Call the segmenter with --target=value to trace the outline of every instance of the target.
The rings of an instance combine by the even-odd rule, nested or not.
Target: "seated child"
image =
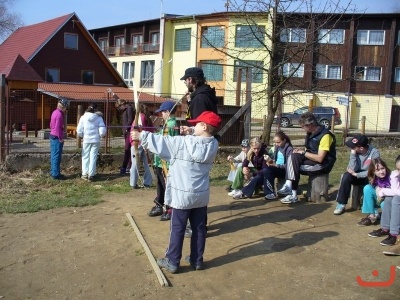
[[[366,185],[363,189],[363,198],[362,213],[367,215],[366,217],[361,219],[362,220],[356,224],[359,226],[365,226],[374,225],[379,222],[379,215],[378,208],[382,206],[382,202],[384,198],[378,199],[377,195],[381,189],[386,188],[390,188],[390,171],[385,162],[380,158],[376,158],[372,160],[368,169],[368,178],[370,183]]]
[[[235,177],[236,173],[238,167],[241,167],[243,162],[246,158],[247,153],[250,147],[249,140],[245,139],[241,141],[241,151],[235,158],[231,155],[228,156],[227,159],[230,163],[231,169],[228,176],[227,180],[233,182]],[[231,191],[232,189],[231,185],[230,184],[226,190]]]

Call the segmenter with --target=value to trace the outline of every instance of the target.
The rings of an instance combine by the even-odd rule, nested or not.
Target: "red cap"
[[[203,113],[199,115],[196,119],[190,120],[188,120],[189,123],[193,123],[196,124],[200,122],[203,122],[210,125],[214,127],[219,127],[221,123],[221,118],[215,113],[211,111],[204,111]]]

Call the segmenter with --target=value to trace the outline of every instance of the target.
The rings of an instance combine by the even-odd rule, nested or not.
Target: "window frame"
[[[81,80],[82,84],[93,85],[95,82],[95,71],[91,70],[82,70],[81,73]],[[89,81],[85,80],[85,77],[88,76],[88,78],[91,78],[91,81]]]
[[[378,46],[385,45],[385,30],[357,30],[357,45],[367,45]],[[371,43],[371,33],[375,33],[378,32],[382,32],[382,42],[380,43]],[[365,33],[367,34],[367,38],[366,42],[363,42],[361,39],[361,33]]]
[[[64,35],[64,49],[74,50],[78,50],[78,45],[79,39],[78,34],[65,32]],[[73,43],[73,45],[70,45],[70,43]],[[73,40],[71,39],[74,38]]]
[[[261,25],[236,25],[235,28],[235,47],[238,48],[262,48],[264,47],[263,43],[265,43],[265,26]],[[241,29],[249,28],[248,33],[237,33],[240,31],[244,31]],[[258,36],[259,39],[263,41],[264,42],[260,42],[257,38],[256,40],[255,36],[257,33],[262,35],[263,36]],[[251,39],[248,38],[249,34],[251,34],[253,38]],[[256,26],[257,32],[251,28]]]
[[[283,64],[281,70],[281,75],[284,77],[289,78],[287,77],[296,78],[304,78],[304,63],[286,62],[288,63]],[[298,72],[302,72],[299,75],[301,74],[301,76],[297,76]],[[287,70],[284,69],[288,67],[290,68]],[[292,72],[293,69],[296,70]]]
[[[205,77],[208,81],[223,81],[223,65],[221,65],[219,60],[200,60],[200,65],[203,70]]]
[[[373,82],[381,82],[382,80],[382,67],[364,66],[356,66],[355,69],[354,76],[354,80],[358,81]],[[373,69],[378,70],[379,68],[379,80],[375,80],[367,79],[368,77],[368,71],[372,71]],[[361,73],[363,74],[362,79],[359,79],[358,74],[362,74]],[[365,69],[361,72],[361,68]],[[356,70],[359,69],[359,71]]]
[[[223,26],[205,26],[201,27],[201,35],[200,48],[224,48],[225,44],[225,27]],[[221,30],[216,30],[219,29]]]
[[[316,70],[315,75],[317,79],[337,80],[341,80],[342,78],[342,71],[343,67],[340,65],[336,65],[320,64],[316,64]],[[329,77],[330,72],[329,71],[330,68],[334,68],[335,67],[339,67],[339,77],[337,78],[333,78]],[[318,71],[318,67],[324,67],[324,77],[322,77],[318,76],[319,72]]]
[[[246,66],[252,67],[252,75],[251,73],[252,79],[252,83],[263,83],[264,81],[264,70],[253,67],[252,65],[258,64],[262,66],[264,66],[264,61],[258,60],[260,61],[254,60],[246,60],[242,61],[236,60],[234,62],[233,78],[233,82],[237,82],[237,73],[239,68],[243,68],[248,67]],[[246,82],[246,72],[242,72],[242,75],[241,82]]]
[[[344,44],[345,36],[345,30],[343,29],[320,29],[318,35],[318,42],[321,44]],[[339,30],[342,34],[342,39],[343,40],[339,41],[336,39],[336,35],[333,34],[333,38],[332,36],[332,32],[339,32]],[[325,33],[321,33],[324,31],[326,31]]]
[[[45,71],[45,81],[48,82],[55,83],[59,83],[60,81],[60,68],[46,68]],[[57,74],[58,80],[54,81],[55,80],[50,81],[47,79],[49,79],[48,75],[53,76],[53,74],[49,74],[49,71],[55,71]]]
[[[307,29],[305,28],[282,28],[280,34],[280,41],[284,43],[300,43],[298,44],[306,43],[307,33]],[[298,41],[293,39],[294,36],[303,37],[304,39],[305,40],[301,40],[299,39]],[[303,34],[302,35],[297,33],[295,35],[295,31],[299,31],[301,30]],[[283,37],[286,37],[286,39],[283,39]]]
[[[189,51],[191,50],[191,28],[183,28],[179,29],[175,29],[174,50],[174,52],[178,52]],[[187,39],[184,38],[188,35],[189,38]]]
[[[400,83],[400,67],[396,67],[395,69],[394,82]]]
[[[153,77],[155,65],[155,60],[143,60],[145,61],[141,61],[140,81],[140,87],[147,88],[153,88],[154,86],[154,75]]]
[[[128,86],[129,87],[133,87],[133,82],[132,78],[134,77],[135,69],[135,62],[133,61],[124,61],[126,62],[122,62],[122,77],[125,82]],[[129,69],[128,76],[126,76],[126,71],[127,67]]]

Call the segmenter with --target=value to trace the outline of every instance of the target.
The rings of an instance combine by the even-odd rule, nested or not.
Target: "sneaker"
[[[362,218],[357,224],[359,226],[369,226],[373,224],[371,219],[368,217],[364,217],[366,218]]]
[[[204,268],[203,263],[199,263],[195,264],[191,262],[190,256],[186,256],[185,259],[185,261],[191,265],[194,270],[203,270]]]
[[[154,205],[148,214],[150,217],[161,216],[163,214],[163,210],[162,206],[155,205],[155,207]]]
[[[292,195],[292,191],[291,188],[290,188],[286,185],[284,185],[277,193],[280,195]]]
[[[346,205],[344,204],[338,203],[334,211],[335,216],[336,215],[340,215],[344,212],[345,208]]]
[[[385,239],[380,242],[380,245],[387,246],[395,245],[397,240],[397,236],[396,236],[389,234],[389,236]]]
[[[389,231],[388,230],[384,230],[381,228],[377,229],[379,230],[375,230],[369,233],[368,232],[368,236],[372,237],[376,238],[374,237],[379,237],[389,235]]]
[[[245,194],[244,196],[243,193],[240,189],[238,192],[233,195],[233,199],[240,199],[245,198]]]
[[[285,198],[281,199],[281,203],[285,204],[289,204],[298,202],[299,201],[297,197],[298,196],[294,197],[293,195],[287,195]]]
[[[273,193],[265,195],[265,200],[273,200],[277,198],[277,196]]]
[[[187,238],[191,238],[192,234],[192,229],[187,227],[185,230],[185,232],[184,237]]]
[[[177,273],[178,271],[178,266],[174,266],[168,258],[162,258],[157,260],[157,263],[159,267],[166,269],[170,272],[173,273]]]
[[[171,219],[172,209],[173,208],[167,208],[165,212],[161,215],[160,220],[161,221],[167,221]]]
[[[86,180],[88,180],[88,175],[83,175],[82,174],[81,179]]]
[[[395,256],[400,256],[400,245],[395,245],[397,246],[390,247],[388,251],[387,251],[382,252],[386,255]],[[397,267],[399,270],[400,268],[399,266],[398,266]]]
[[[228,192],[228,196],[234,197],[233,196],[240,191],[242,190],[236,189],[232,190],[229,194]]]
[[[87,179],[89,182],[93,182],[94,181],[94,177],[93,176],[89,176],[91,177],[87,177],[89,178]]]

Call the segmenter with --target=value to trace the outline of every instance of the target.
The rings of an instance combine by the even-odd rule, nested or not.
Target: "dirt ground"
[[[387,257],[382,254],[384,247],[379,244],[380,239],[369,238],[366,234],[377,227],[357,227],[356,222],[362,217],[359,211],[347,212],[341,216],[333,215],[334,200],[321,205],[303,202],[285,206],[276,200],[267,202],[262,198],[249,199],[237,201],[228,196],[223,187],[213,187],[209,210],[209,228],[205,256],[205,271],[194,271],[183,260],[179,274],[164,273],[169,281],[170,287],[161,287],[149,261],[126,216],[127,211],[132,215],[155,257],[162,257],[168,242],[169,224],[147,216],[156,189],[134,190],[128,194],[107,196],[101,204],[91,207],[57,209],[30,214],[0,215],[0,299],[400,299],[400,270],[397,270],[395,282],[390,287],[361,287],[355,279],[359,275],[365,281],[389,281],[391,265],[400,265],[400,257]],[[189,240],[185,239],[183,255],[188,255]],[[378,278],[371,275],[374,270],[380,271]],[[330,199],[334,199],[335,189],[331,189]]]

